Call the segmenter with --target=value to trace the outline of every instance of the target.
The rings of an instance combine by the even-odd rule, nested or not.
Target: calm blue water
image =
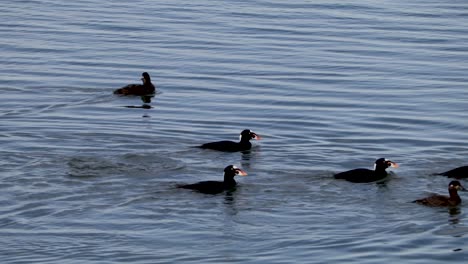
[[[423,207],[409,202],[433,192],[446,194],[449,179],[430,175],[467,164],[468,98],[468,1],[285,1],[148,1],[18,1],[0,3],[0,166],[0,254],[2,263],[395,263],[460,263],[468,258],[468,225],[467,202],[453,210]],[[354,184],[332,179],[334,172],[361,167],[372,168],[375,158],[385,157],[401,164],[386,184]],[[241,167],[250,174],[237,180],[240,186],[232,194],[206,195],[173,188],[176,184],[221,179],[223,168],[230,163]],[[250,153],[222,153],[191,148],[205,142],[236,139],[245,127],[262,136]],[[158,90],[148,109],[134,108],[144,105],[139,97],[117,97],[111,91],[129,83],[138,83],[142,71],[149,71]]]

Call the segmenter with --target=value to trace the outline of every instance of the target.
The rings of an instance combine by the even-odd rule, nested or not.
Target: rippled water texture
[[[238,1],[19,1],[0,3],[0,146],[0,254],[2,263],[388,263],[461,263],[468,258],[467,202],[453,209],[428,208],[410,202],[434,192],[446,194],[449,179],[431,174],[467,164],[468,98],[468,1],[276,1],[266,0]],[[375,158],[385,157],[401,165],[385,183],[356,184],[332,179],[333,173],[359,167],[372,168]],[[236,191],[218,195],[207,195],[174,188],[177,184],[221,179],[223,168],[231,163],[244,169],[250,176],[239,177]],[[263,137],[249,153],[223,153],[191,147],[218,140],[237,140],[240,132],[248,127]],[[149,72],[159,91],[148,103],[137,97],[114,96],[112,90],[138,81],[143,71]],[[468,201],[467,193],[461,193],[462,199]]]

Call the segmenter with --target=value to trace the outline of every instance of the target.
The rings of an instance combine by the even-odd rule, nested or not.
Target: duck
[[[449,196],[435,194],[431,196],[413,201],[413,203],[416,203],[428,206],[455,206],[459,205],[462,201],[459,195],[458,196],[458,191],[462,191],[466,189],[461,185],[459,181],[451,181],[448,186],[448,188]]]
[[[251,139],[260,140],[261,140],[261,137],[254,132],[248,129],[244,129],[240,134],[240,140],[239,142],[229,141],[220,141],[207,143],[203,144],[199,147],[203,149],[208,149],[220,151],[229,152],[246,151],[251,149],[252,145],[250,141]]]
[[[385,170],[390,167],[394,168],[398,168],[399,166],[398,164],[387,159],[383,158],[380,158],[375,161],[374,170],[362,168],[355,169],[335,174],[334,177],[336,179],[343,179],[355,183],[367,183],[381,180],[385,178],[388,174]]]
[[[436,174],[439,175],[446,176],[449,178],[455,178],[457,179],[468,178],[468,166],[463,166],[441,173]]]
[[[247,172],[233,165],[230,165],[224,168],[224,181],[202,181],[197,183],[189,184],[177,185],[178,188],[186,189],[190,189],[201,193],[210,194],[216,194],[221,193],[225,191],[233,190],[237,184],[233,177],[238,175],[243,176],[247,176]]]
[[[155,86],[152,84],[150,76],[147,72],[143,72],[141,80],[142,80],[143,84],[130,84],[114,91],[114,94],[125,95],[136,95],[141,96],[145,95],[154,94],[155,92]]]

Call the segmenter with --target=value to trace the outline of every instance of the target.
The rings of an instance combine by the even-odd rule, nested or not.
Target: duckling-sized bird
[[[246,129],[241,132],[240,136],[240,140],[239,142],[227,141],[220,141],[208,143],[206,143],[200,146],[200,148],[207,149],[229,152],[233,152],[250,150],[252,146],[251,142],[249,141],[252,139],[259,140],[262,138],[261,137],[252,131],[248,129]]]
[[[151,83],[151,79],[148,73],[143,71],[141,80],[143,81],[143,84],[130,84],[114,91],[114,94],[127,95],[137,95],[141,96],[145,95],[154,94],[155,92],[155,86]]]
[[[334,175],[334,179],[343,179],[351,182],[358,183],[367,183],[377,181],[384,179],[388,175],[386,171],[388,167],[398,168],[399,167],[397,163],[391,161],[384,158],[376,159],[374,166],[374,170],[362,168],[355,169],[339,173]]]
[[[216,194],[220,193],[224,191],[231,190],[235,188],[237,184],[234,178],[236,175],[247,176],[247,173],[243,170],[233,165],[228,165],[224,170],[224,181],[204,181],[192,184],[182,185],[178,185],[177,188],[189,189],[208,194]]]
[[[461,185],[459,181],[451,181],[448,186],[449,196],[435,194],[426,198],[420,199],[414,201],[412,202],[416,203],[429,206],[455,206],[461,203],[461,199],[459,195],[458,196],[458,191],[461,191],[466,189]]]

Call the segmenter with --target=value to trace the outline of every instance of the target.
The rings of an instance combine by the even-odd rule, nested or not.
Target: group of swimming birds
[[[355,169],[339,173],[334,175],[334,179],[342,179],[356,183],[362,183],[377,182],[385,179],[388,175],[386,169],[390,167],[394,168],[398,168],[398,164],[384,158],[380,158],[375,161],[374,170],[362,168]],[[234,178],[236,175],[244,176],[248,175],[245,171],[233,165],[229,165],[224,170],[224,181],[204,181],[192,184],[178,185],[177,188],[189,189],[208,194],[215,194],[235,189],[236,185]],[[241,132],[239,142],[229,141],[220,141],[202,144],[199,148],[228,152],[249,151],[252,146],[250,139],[261,140],[260,136],[250,130],[246,129]],[[461,199],[457,192],[465,189],[458,180],[450,181],[448,186],[449,196],[439,195],[437,194],[421,199],[416,200],[412,202],[430,206],[455,206],[461,203]],[[141,79],[144,84],[131,84],[114,91],[114,94],[143,96],[155,93],[155,86],[151,83],[151,79],[148,73],[144,72]],[[444,176],[457,179],[468,178],[468,166],[464,166],[438,174]]]

